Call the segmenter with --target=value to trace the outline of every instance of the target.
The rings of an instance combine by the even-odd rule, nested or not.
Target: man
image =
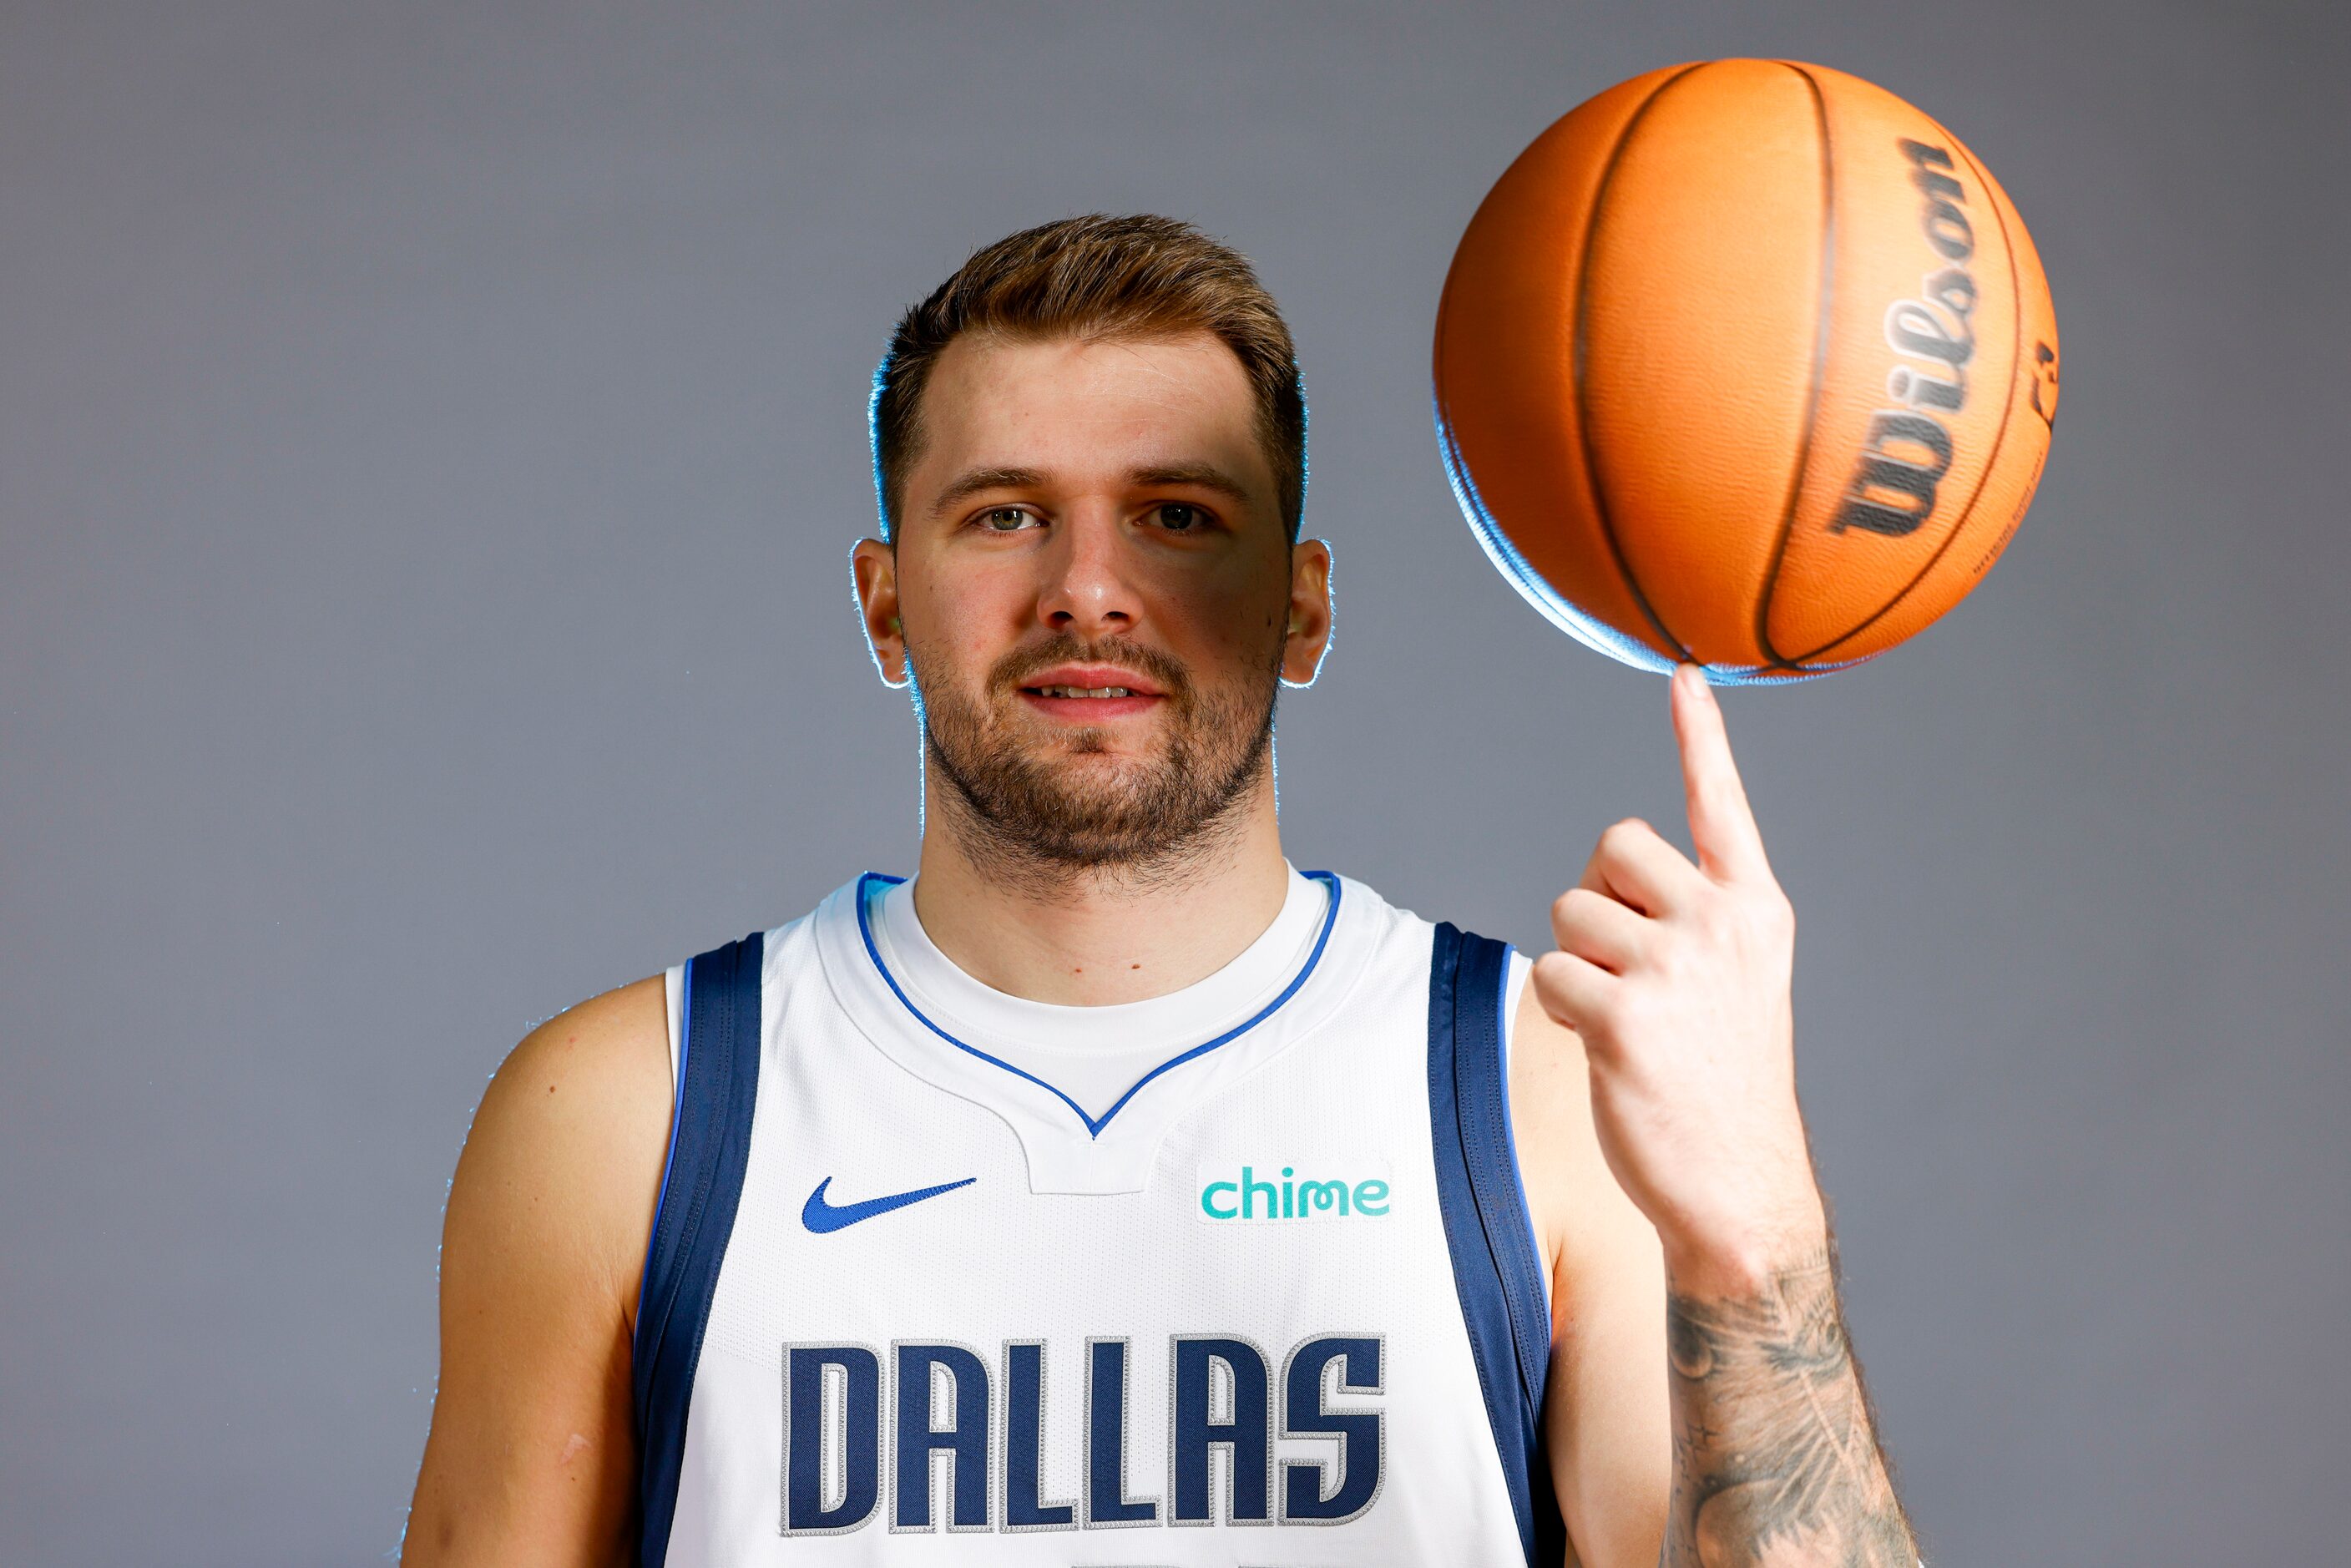
[[[916,879],[856,878],[803,918],[579,1006],[524,1040],[487,1092],[451,1191],[443,1261],[444,1372],[405,1549],[406,1563],[1913,1563],[1837,1308],[1827,1228],[1793,1092],[1792,932],[1705,682],[1685,668],[1671,688],[1697,863],[1636,821],[1612,826],[1552,916],[1560,949],[1536,962],[1391,907],[1361,883],[1288,865],[1276,831],[1270,739],[1278,684],[1311,681],[1331,632],[1327,547],[1300,538],[1305,420],[1287,329],[1239,256],[1167,219],[1082,217],[1027,231],[981,251],[901,323],[874,393],[875,465],[885,534],[853,555],[866,634],[885,681],[913,685],[925,737],[925,831]]]

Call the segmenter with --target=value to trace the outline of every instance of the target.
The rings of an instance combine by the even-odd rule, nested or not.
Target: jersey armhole
[[[1562,1560],[1566,1542],[1543,1450],[1541,1415],[1551,1343],[1546,1270],[1537,1248],[1508,1119],[1508,1008],[1515,993],[1510,946],[1440,924],[1436,927],[1430,970],[1429,1093],[1438,1202],[1465,1330],[1529,1568]]]
[[[679,964],[664,971],[665,1036],[672,1098],[670,1128],[665,1143],[662,1176],[641,1272],[635,1321],[641,1321],[647,1292],[656,1272],[654,1254],[673,1174],[684,1100],[683,1044],[686,967]]]
[[[1524,991],[1531,979],[1532,960],[1511,946],[1507,952],[1504,981],[1499,991],[1500,1013],[1498,1025],[1501,1046],[1503,1083],[1502,1113],[1506,1143],[1509,1149],[1512,1172],[1520,1189],[1520,1206],[1527,1218],[1531,1245],[1538,1261],[1547,1322],[1553,1305],[1554,1284],[1551,1261],[1545,1255],[1533,1218],[1531,1202],[1524,1168],[1516,1147],[1510,1089],[1511,1084],[1516,1027]]]

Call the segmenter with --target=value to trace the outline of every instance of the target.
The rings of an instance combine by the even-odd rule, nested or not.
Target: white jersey
[[[922,937],[906,887],[871,873],[834,892],[808,917],[705,954],[671,977],[677,1110],[641,1304],[634,1358],[645,1563],[851,1563],[1340,1565],[1558,1563],[1563,1538],[1539,1448],[1539,1410],[1550,1343],[1546,1288],[1510,1140],[1505,1058],[1510,1005],[1527,966],[1502,946],[1395,910],[1358,882],[1296,872],[1281,917],[1224,971],[1170,997],[1113,1008],[1058,1008],[1003,996],[958,971]]]

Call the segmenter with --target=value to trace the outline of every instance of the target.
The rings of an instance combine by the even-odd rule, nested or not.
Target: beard
[[[961,810],[950,811],[951,827],[972,859],[1009,881],[1061,883],[1078,873],[1110,873],[1130,882],[1176,880],[1202,849],[1241,820],[1237,809],[1270,753],[1281,648],[1278,643],[1263,664],[1262,678],[1205,693],[1183,663],[1158,650],[1113,638],[1092,642],[1065,632],[998,659],[974,699],[946,669],[937,682],[922,678],[930,666],[912,654],[927,758]],[[1081,727],[1046,739],[1021,733],[1020,688],[1026,677],[1060,664],[1109,662],[1136,670],[1158,687],[1165,710],[1161,741],[1151,754],[1093,766],[1082,759],[1112,757],[1113,742],[1107,727]]]

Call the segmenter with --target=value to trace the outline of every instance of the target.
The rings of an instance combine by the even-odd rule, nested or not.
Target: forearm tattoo
[[[1729,1568],[1733,1565],[1833,1564],[1839,1568],[1914,1568],[1918,1556],[1876,1439],[1869,1406],[1838,1311],[1834,1269],[1826,1252],[1780,1273],[1760,1296],[1732,1300],[1669,1295],[1669,1339],[1676,1436],[1675,1470],[1663,1568]]]

